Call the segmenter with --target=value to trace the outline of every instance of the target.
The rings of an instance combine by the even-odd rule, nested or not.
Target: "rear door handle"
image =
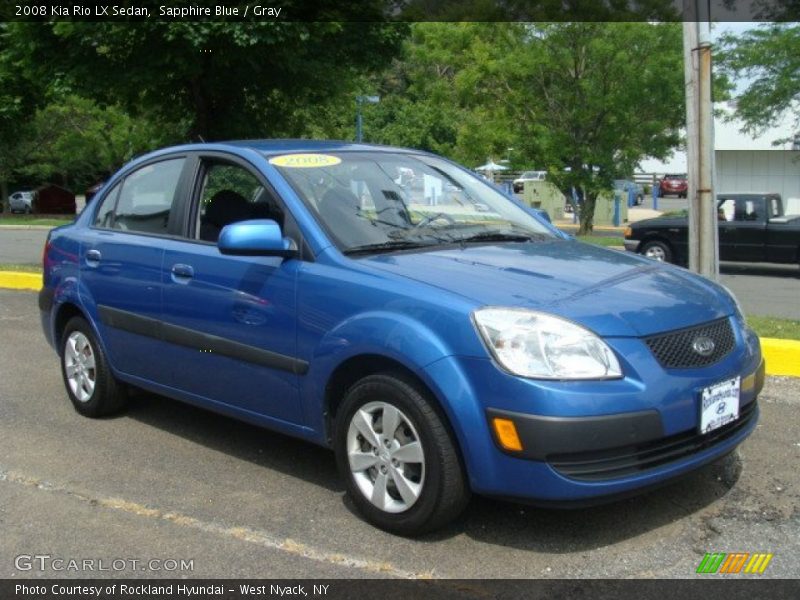
[[[101,252],[95,249],[91,249],[86,252],[85,258],[88,265],[93,267],[98,265],[101,259]]]
[[[185,283],[193,277],[194,273],[193,268],[189,265],[179,263],[172,266],[171,271],[173,280],[180,283]]]

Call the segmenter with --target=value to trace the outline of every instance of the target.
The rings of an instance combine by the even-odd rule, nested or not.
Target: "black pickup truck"
[[[719,260],[732,261],[786,263],[800,263],[800,215],[785,216],[783,203],[780,195],[776,193],[723,193],[717,196],[719,243]],[[626,250],[639,253],[654,259],[684,265],[688,263],[688,216],[665,216],[636,222],[626,229],[624,243]]]

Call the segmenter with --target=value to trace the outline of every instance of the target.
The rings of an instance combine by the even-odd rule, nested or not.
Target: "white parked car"
[[[523,191],[525,182],[539,181],[543,181],[546,179],[547,171],[524,171],[521,176],[513,181],[513,187],[514,193],[522,193]]]
[[[28,214],[32,212],[32,205],[35,195],[34,191],[19,191],[9,195],[9,205],[11,213],[24,213]]]

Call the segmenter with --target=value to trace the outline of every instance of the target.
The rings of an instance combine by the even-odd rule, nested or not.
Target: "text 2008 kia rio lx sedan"
[[[688,472],[729,453],[755,429],[764,369],[759,343],[731,295],[720,286],[679,268],[572,240],[465,169],[432,154],[402,149],[332,142],[256,141],[176,146],[137,159],[113,176],[75,223],[51,231],[44,253],[44,286],[39,299],[45,335],[58,352],[67,392],[78,413],[93,417],[121,409],[127,385],[138,387],[333,448],[349,494],[366,519],[382,528],[407,535],[432,530],[456,516],[473,493],[547,504],[582,504],[642,490]]]

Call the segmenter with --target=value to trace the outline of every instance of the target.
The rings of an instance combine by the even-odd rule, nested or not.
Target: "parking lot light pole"
[[[374,96],[368,96],[358,95],[356,98],[356,142],[361,143],[363,140],[363,129],[362,106],[364,103],[375,104],[380,101],[380,96],[372,95]]]

